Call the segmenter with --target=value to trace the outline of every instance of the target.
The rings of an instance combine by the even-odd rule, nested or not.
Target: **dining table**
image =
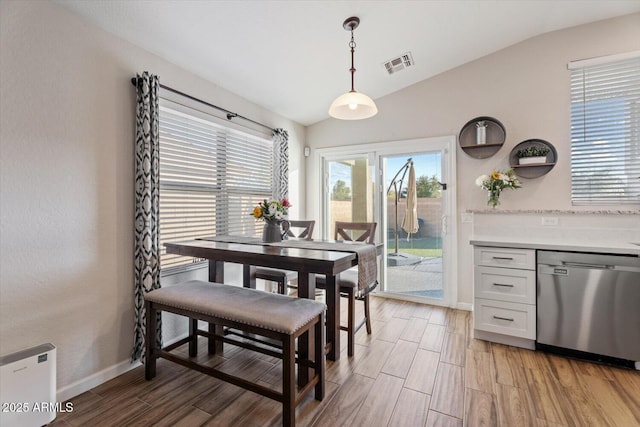
[[[225,283],[224,270],[224,263],[234,263],[243,265],[242,286],[256,288],[256,267],[268,267],[297,272],[298,298],[316,298],[315,275],[321,274],[326,276],[325,300],[327,305],[326,328],[326,352],[328,360],[337,361],[340,357],[340,307],[339,274],[359,264],[357,251],[349,251],[349,242],[356,248],[364,243],[321,240],[296,240],[273,243],[263,243],[260,238],[237,236],[222,236],[218,235],[179,242],[165,242],[166,253],[175,254],[209,260],[209,282]],[[310,353],[313,337],[299,337],[298,350],[304,358]],[[375,249],[377,256],[382,252],[383,244],[376,244]],[[214,344],[209,340],[209,353],[215,353]],[[260,307],[246,307],[250,311]]]

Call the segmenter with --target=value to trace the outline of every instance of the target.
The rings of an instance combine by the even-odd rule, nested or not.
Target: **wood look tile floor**
[[[640,372],[561,357],[478,340],[472,337],[471,312],[372,297],[373,335],[367,335],[363,329],[358,333],[355,357],[346,357],[346,336],[343,336],[342,358],[337,362],[327,362],[326,398],[321,403],[308,396],[297,409],[297,425],[302,426],[551,426],[640,426]],[[139,367],[72,399],[74,411],[59,414],[53,426],[281,426],[280,403],[160,359],[157,378],[145,382],[143,368]],[[281,371],[279,360],[227,346],[223,355],[210,356],[206,354],[206,346],[202,346],[198,357],[202,362],[223,367],[228,371],[273,387],[278,387]]]

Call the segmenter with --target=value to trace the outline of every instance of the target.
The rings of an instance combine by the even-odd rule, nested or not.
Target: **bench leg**
[[[320,314],[318,323],[316,323],[315,328],[314,356],[315,366],[315,372],[318,377],[318,382],[315,387],[314,393],[315,399],[320,401],[323,400],[325,392],[325,327],[324,312]]]
[[[218,353],[218,354],[222,353],[223,349],[223,342],[219,340],[212,338],[208,338],[208,350],[209,354],[214,354]],[[209,333],[214,333],[222,336],[224,334],[224,330],[223,326],[214,324],[215,323],[208,323],[208,329]]]
[[[283,420],[283,426],[295,426],[295,407],[296,395],[295,372],[295,338],[292,336],[288,336],[283,341],[283,389],[282,393],[283,403],[283,410],[282,414]]]
[[[198,321],[197,319],[189,318],[189,335],[190,339],[189,344],[189,357],[193,357],[197,356],[198,352],[198,336],[196,332],[197,330],[197,325]]]
[[[154,378],[156,374],[156,358],[155,353],[156,341],[157,313],[152,302],[145,302],[146,316],[146,320],[145,365],[145,379],[150,380]]]

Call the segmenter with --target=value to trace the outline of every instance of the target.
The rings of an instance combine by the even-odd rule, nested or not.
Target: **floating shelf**
[[[501,122],[494,118],[485,116],[481,116],[473,119],[466,123],[461,130],[458,139],[459,144],[462,150],[468,155],[474,158],[481,159],[490,157],[497,153],[504,144],[506,137],[506,132],[504,127]],[[484,122],[486,126],[485,131],[486,136],[485,139],[486,143],[478,143],[477,136],[477,123]]]
[[[513,168],[516,175],[525,178],[537,178],[546,174],[553,169],[557,161],[557,152],[554,146],[550,143],[544,140],[538,139],[529,139],[517,144],[511,151],[509,157],[510,166]],[[520,165],[518,160],[517,153],[519,150],[527,148],[532,146],[545,147],[550,150],[546,157],[546,161],[543,163]]]

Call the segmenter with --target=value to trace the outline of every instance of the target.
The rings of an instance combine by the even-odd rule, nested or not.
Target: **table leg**
[[[213,260],[209,260],[209,282],[224,283],[224,262],[220,261]]]
[[[209,260],[209,282],[224,283],[224,261]],[[208,353],[211,354],[222,353],[223,349],[223,342],[208,338]],[[211,333],[216,333],[223,336],[224,331],[222,326],[210,323],[208,325],[208,331]]]
[[[327,343],[330,344],[330,349],[327,358],[334,361],[339,360],[340,356],[340,294],[338,286],[338,276],[334,276],[326,275],[326,299],[327,307],[326,326],[327,330],[326,335]]]
[[[301,298],[315,299],[315,274],[311,273],[306,273],[298,272],[298,297]],[[310,355],[312,354],[314,339],[314,333],[313,328],[298,338],[298,356],[300,360],[308,360]],[[312,377],[314,373],[312,369],[299,366],[298,369],[298,385],[301,387],[307,384],[310,377]]]
[[[246,263],[243,267],[243,286],[249,288],[256,289],[256,267],[251,265],[246,265]]]

